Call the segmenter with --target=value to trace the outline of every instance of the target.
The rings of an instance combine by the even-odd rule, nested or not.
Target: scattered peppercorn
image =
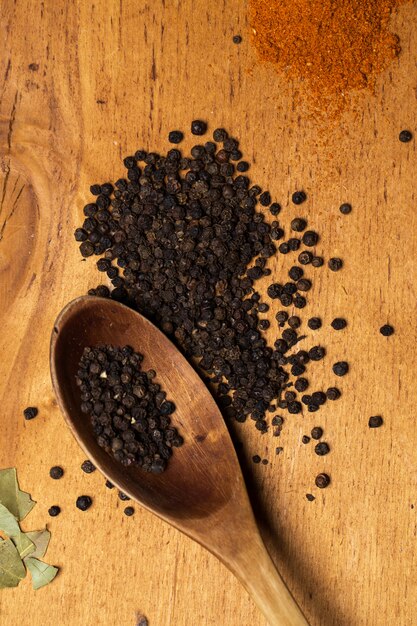
[[[281,210],[281,205],[275,202],[270,205],[269,209],[272,215],[275,216],[279,214]]]
[[[314,361],[318,361],[322,359],[325,355],[325,349],[321,346],[315,346],[309,350],[308,354],[310,359]]]
[[[174,144],[178,144],[183,140],[184,136],[182,132],[178,130],[174,130],[174,131],[169,132],[168,139],[170,143]]]
[[[61,511],[61,508],[55,504],[48,509],[48,513],[51,517],[55,517],[59,515]]]
[[[391,325],[385,324],[380,328],[380,332],[382,335],[387,337],[392,335],[394,333],[394,329]]]
[[[318,242],[319,237],[317,233],[313,231],[306,231],[303,235],[302,240],[305,246],[311,247],[315,246]]]
[[[322,322],[320,318],[316,317],[313,317],[308,320],[308,327],[313,330],[316,330],[322,327]]]
[[[106,480],[105,485],[107,488],[112,489],[114,488],[114,485],[108,480]]]
[[[299,205],[303,203],[306,199],[307,197],[305,192],[303,191],[297,191],[292,194],[292,202],[297,205]]]
[[[332,328],[336,330],[341,330],[345,328],[346,328],[347,324],[346,320],[342,318],[335,318],[331,323]]]
[[[96,468],[93,463],[89,460],[85,460],[82,464],[81,467],[82,471],[88,474],[89,474],[95,471],[97,469]]]
[[[294,231],[298,232],[302,232],[306,228],[307,224],[306,220],[301,218],[296,218],[291,221],[291,229]]]
[[[311,431],[311,437],[316,440],[320,439],[322,437],[323,433],[323,429],[320,427],[314,427]]]
[[[276,447],[275,452],[277,456],[278,454],[279,456],[280,452],[281,454],[284,448],[282,447]]]
[[[369,418],[369,420],[368,424],[370,428],[377,428],[383,425],[383,418],[380,416],[373,416]]]
[[[206,133],[207,129],[207,125],[204,121],[198,120],[193,120],[191,124],[191,133],[194,135],[202,135]]]
[[[61,467],[57,466],[52,466],[49,472],[51,478],[56,480],[62,478],[63,474],[64,476],[64,471]]]
[[[343,264],[343,263],[342,259],[335,257],[330,259],[329,258],[328,265],[329,269],[334,272],[338,271],[342,268]]]
[[[240,44],[242,41],[242,37],[239,35],[234,35],[233,38],[233,43],[238,44]]]
[[[306,493],[306,499],[311,502],[315,500],[315,496],[312,494],[308,493],[307,495]]]
[[[326,395],[328,399],[333,401],[339,399],[341,395],[341,394],[340,390],[334,387],[331,387],[327,389]]]
[[[310,441],[310,437],[306,435],[303,435],[302,438],[302,443],[304,444],[308,444]]]
[[[30,420],[35,418],[38,414],[38,409],[35,407],[27,407],[23,412],[25,420]]]
[[[308,388],[309,384],[307,379],[303,378],[299,378],[295,381],[294,385],[295,389],[299,392],[303,392],[304,391]]]
[[[323,258],[318,256],[314,256],[311,262],[312,266],[316,268],[319,267],[323,266],[324,262]]]
[[[92,500],[90,496],[82,495],[84,496],[79,496],[76,501],[76,506],[79,510],[84,511],[85,511],[90,508],[92,504]]]
[[[352,208],[351,204],[347,203],[344,203],[340,205],[339,209],[342,214],[346,215],[351,213],[352,209]]]
[[[330,449],[327,443],[323,442],[319,442],[321,443],[316,444],[315,449],[314,448],[316,454],[320,456],[322,456],[327,455],[330,451]]]
[[[322,473],[316,476],[315,483],[318,488],[323,489],[327,487],[330,483],[330,478],[327,474],[323,473]]]
[[[254,455],[252,458],[253,463],[258,464],[261,462],[261,457],[258,455]]]
[[[348,363],[344,361],[340,361],[340,362],[335,363],[332,368],[334,373],[338,376],[343,376],[348,372],[349,368],[349,367]]]
[[[128,516],[132,516],[134,513],[134,508],[131,506],[127,506],[129,507],[125,507],[124,512],[125,515]]]
[[[400,142],[406,143],[411,141],[413,137],[412,132],[408,130],[402,130],[399,134],[399,138]]]
[[[262,462],[263,465],[267,465],[269,463],[267,459],[263,459]]]

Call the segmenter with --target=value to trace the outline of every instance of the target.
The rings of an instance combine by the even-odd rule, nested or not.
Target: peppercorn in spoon
[[[52,381],[59,405],[74,436],[88,456],[109,480],[130,497],[201,544],[219,558],[238,578],[253,598],[271,626],[306,626],[307,622],[272,562],[258,531],[234,448],[222,416],[214,400],[197,373],[166,336],[140,314],[110,299],[84,296],[69,303],[58,316],[52,333],[50,359]],[[156,370],[156,379],[176,404],[175,426],[184,438],[184,445],[175,450],[166,470],[160,474],[149,473],[136,466],[125,467],[98,445],[89,418],[81,410],[80,394],[76,382],[76,375],[84,347],[102,345],[129,346],[144,355],[144,366]]]

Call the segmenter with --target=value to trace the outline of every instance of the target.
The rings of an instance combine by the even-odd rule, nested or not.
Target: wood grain
[[[78,468],[84,458],[64,424],[53,397],[48,369],[48,340],[53,321],[64,304],[100,281],[92,261],[82,262],[73,238],[91,182],[111,180],[123,173],[120,158],[141,147],[165,151],[169,129],[188,129],[191,119],[201,117],[239,137],[247,158],[253,162],[251,177],[284,205],[282,220],[285,224],[299,212],[288,202],[291,192],[302,186],[309,196],[302,212],[321,233],[320,251],[345,258],[344,272],[314,271],[314,286],[303,316],[320,315],[324,322],[322,330],[308,333],[307,344],[322,342],[329,356],[313,370],[316,388],[332,383],[331,362],[346,357],[352,371],[341,383],[344,397],[313,416],[287,418],[280,442],[285,451],[275,458],[276,439],[260,438],[251,423],[239,427],[248,462],[246,472],[257,516],[263,523],[264,537],[285,579],[313,626],[414,626],[417,595],[416,518],[416,468],[415,387],[417,218],[415,184],[416,143],[400,144],[398,134],[403,127],[415,131],[417,68],[415,64],[417,5],[403,6],[392,23],[404,50],[379,81],[375,96],[361,94],[337,124],[318,123],[295,105],[296,85],[287,85],[271,68],[260,66],[250,45],[245,2],[234,1],[211,3],[187,0],[168,2],[31,2],[4,0],[1,6],[0,113],[1,184],[0,189],[0,366],[1,404],[0,467],[17,466],[22,486],[39,502],[24,526],[33,529],[46,523],[48,506],[60,503],[63,514],[48,523],[53,535],[47,559],[63,568],[51,586],[33,593],[29,580],[0,594],[0,623],[15,626],[30,622],[36,626],[134,625],[137,610],[147,615],[152,626],[235,625],[265,626],[265,621],[236,580],[213,556],[143,509],[127,519],[115,493],[107,491],[99,474],[86,476]],[[311,446],[301,446],[300,437],[315,425],[322,425],[332,451],[324,460],[315,456]],[[332,485],[322,493],[314,489],[314,476],[323,469],[331,473]],[[73,506],[81,493],[94,495],[96,505],[86,514]],[[346,331],[335,333],[328,324],[337,315],[345,315],[350,323]],[[38,419],[24,423],[21,410],[29,404],[40,406]],[[66,468],[63,480],[51,482],[48,469],[57,462]],[[368,417],[381,413],[386,423],[382,429],[368,430]],[[248,460],[255,452],[272,459],[268,466],[253,466]],[[391,338],[382,338],[377,329],[389,320],[397,331]],[[278,257],[272,270],[280,277],[291,259]],[[343,200],[353,203],[352,215],[342,217],[337,208]],[[240,46],[232,44],[232,35],[239,32],[245,38]],[[304,498],[309,491],[318,497],[312,504]]]

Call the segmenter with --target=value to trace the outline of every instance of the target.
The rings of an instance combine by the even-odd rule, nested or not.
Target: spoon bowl
[[[212,396],[194,369],[167,337],[148,320],[133,310],[112,300],[84,295],[69,303],[58,316],[51,337],[50,365],[53,385],[61,410],[70,429],[88,457],[112,483],[133,499],[204,546],[224,562],[242,582],[273,626],[305,626],[307,622],[275,568],[259,535],[235,451],[223,418]],[[75,380],[79,362],[85,347],[101,345],[129,346],[144,355],[143,368],[156,370],[156,381],[177,407],[171,421],[184,439],[184,445],[175,449],[163,474],[151,474],[136,466],[125,467],[98,445],[89,418],[81,412],[80,392]]]

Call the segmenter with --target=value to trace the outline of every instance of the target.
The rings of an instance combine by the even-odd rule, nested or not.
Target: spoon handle
[[[234,557],[233,562],[228,565],[247,590],[267,620],[270,626],[309,626],[307,621],[276,568],[259,534],[239,554]]]

